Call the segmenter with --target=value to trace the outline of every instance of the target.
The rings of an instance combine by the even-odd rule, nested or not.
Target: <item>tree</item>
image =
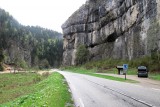
[[[4,57],[2,49],[0,49],[0,71],[3,71],[4,69],[2,63],[4,59]]]
[[[22,59],[20,59],[16,62],[16,66],[22,68],[27,68],[28,67],[26,62]]]
[[[4,59],[3,51],[0,49],[0,63],[2,63]]]
[[[39,64],[40,69],[48,69],[50,66],[48,60],[44,59],[40,62],[40,66]]]
[[[87,48],[83,45],[80,45],[77,50],[76,55],[76,63],[78,64],[82,64],[86,62],[87,60],[88,62],[89,56],[89,52]]]

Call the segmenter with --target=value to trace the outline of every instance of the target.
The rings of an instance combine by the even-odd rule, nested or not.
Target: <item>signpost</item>
[[[126,79],[126,75],[128,68],[128,64],[123,64],[123,69],[125,76],[125,81]]]

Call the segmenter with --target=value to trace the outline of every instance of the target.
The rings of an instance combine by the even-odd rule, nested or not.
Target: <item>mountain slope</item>
[[[36,26],[37,27],[29,26],[24,26],[18,23],[9,13],[8,13],[4,11],[6,10],[0,9],[0,49],[2,50],[1,54],[3,54],[5,58],[4,57],[3,63],[16,65],[20,67],[32,66],[33,67],[43,67],[41,68],[52,66],[57,66],[61,64],[62,54],[63,51],[62,34],[55,31],[50,30]]]

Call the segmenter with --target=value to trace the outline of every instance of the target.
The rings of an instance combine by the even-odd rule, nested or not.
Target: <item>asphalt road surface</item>
[[[120,82],[104,79],[90,76],[79,74],[61,71],[58,71],[62,74],[63,74],[67,81],[71,90],[76,107],[160,107],[160,89],[148,88],[134,84]]]

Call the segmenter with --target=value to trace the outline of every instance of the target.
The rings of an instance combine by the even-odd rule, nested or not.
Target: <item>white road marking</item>
[[[134,83],[134,86],[139,87],[143,87],[140,85],[135,85]]]
[[[148,106],[149,107],[156,107],[154,106],[153,105],[146,102],[142,100],[138,99],[135,98],[124,93],[110,88],[95,82],[87,79],[85,79],[93,83],[103,87],[106,89],[108,89],[114,92],[118,93],[127,97],[134,100],[139,102],[143,104]],[[134,85],[137,86],[139,85]]]
[[[74,90],[75,92],[76,89],[71,83],[70,81],[67,82],[70,84],[70,88]]]
[[[79,98],[81,106],[81,107],[85,107],[83,102],[81,98]]]
[[[75,92],[76,89],[72,84],[72,88]]]
[[[153,90],[160,91],[160,89],[152,88]]]

